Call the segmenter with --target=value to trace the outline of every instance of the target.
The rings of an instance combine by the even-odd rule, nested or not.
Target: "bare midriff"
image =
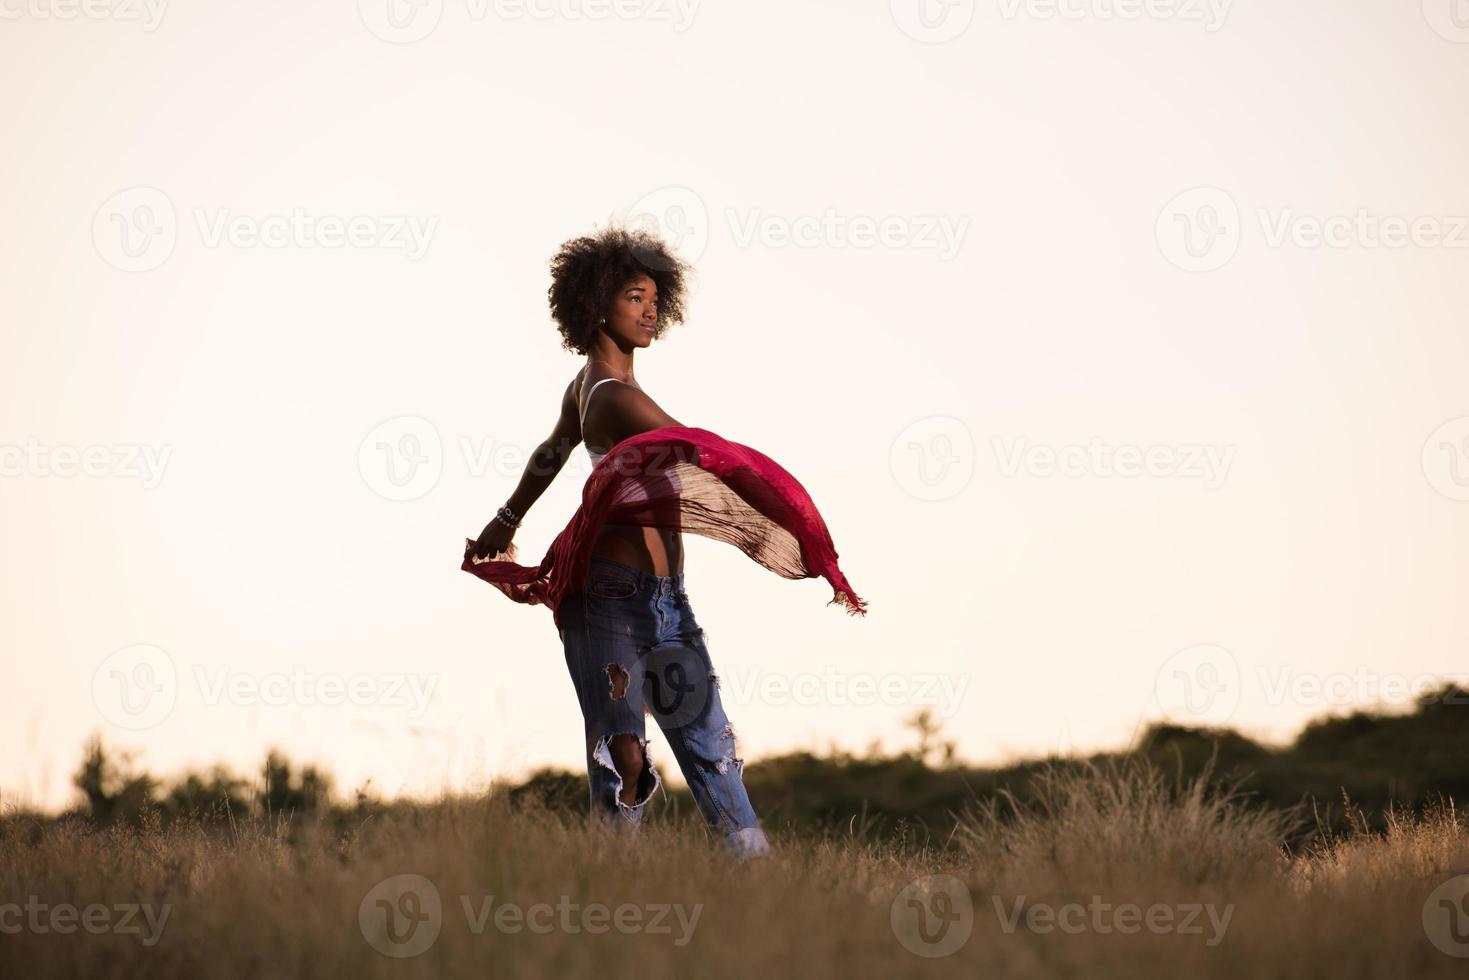
[[[600,555],[635,567],[654,575],[667,576],[681,573],[683,569],[683,551],[680,531],[637,525],[606,524],[600,531],[592,548],[592,554]]]

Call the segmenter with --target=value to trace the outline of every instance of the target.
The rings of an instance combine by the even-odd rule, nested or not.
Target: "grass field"
[[[100,829],[79,819],[51,820],[10,813],[0,823],[0,977],[628,977],[941,976],[998,978],[1089,977],[1465,977],[1469,969],[1469,829],[1449,805],[1315,841],[1294,852],[1307,813],[1247,806],[1202,780],[1177,783],[1147,763],[1043,769],[1023,802],[1001,796],[967,807],[941,842],[869,837],[856,826],[819,835],[774,831],[775,856],[740,866],[716,851],[701,827],[663,807],[634,840],[592,834],[577,814],[498,789],[481,798],[389,805],[354,821],[284,816],[217,822],[180,820]]]

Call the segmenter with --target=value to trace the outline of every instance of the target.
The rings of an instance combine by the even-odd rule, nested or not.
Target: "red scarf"
[[[778,463],[758,451],[697,427],[667,426],[632,436],[615,445],[588,475],[580,506],[537,567],[516,564],[514,543],[500,556],[473,559],[468,552],[474,541],[467,538],[462,568],[495,586],[516,602],[547,605],[559,630],[559,605],[565,596],[584,587],[593,543],[603,524],[642,525],[697,534],[732,544],[762,566],[790,580],[823,576],[836,590],[831,603],[840,603],[851,615],[865,615],[867,602],[856,595],[838,566],[837,554],[825,522],[804,487]]]

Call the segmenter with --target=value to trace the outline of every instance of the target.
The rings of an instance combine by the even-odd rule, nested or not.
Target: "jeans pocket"
[[[637,592],[637,584],[624,577],[595,575],[588,580],[586,590],[589,594],[606,599],[629,599]]]

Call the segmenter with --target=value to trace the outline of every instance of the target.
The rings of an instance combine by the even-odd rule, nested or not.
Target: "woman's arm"
[[[564,393],[559,415],[552,433],[533,450],[518,484],[506,504],[514,513],[523,517],[554,480],[582,439],[576,399],[577,379],[573,379]],[[471,549],[473,556],[477,558],[505,551],[514,535],[515,529],[492,517]]]
[[[548,487],[568,460],[575,447],[581,443],[582,437],[576,399],[576,379],[572,380],[564,393],[559,415],[551,434],[536,447],[515,490],[505,504],[513,511],[523,516]]]

